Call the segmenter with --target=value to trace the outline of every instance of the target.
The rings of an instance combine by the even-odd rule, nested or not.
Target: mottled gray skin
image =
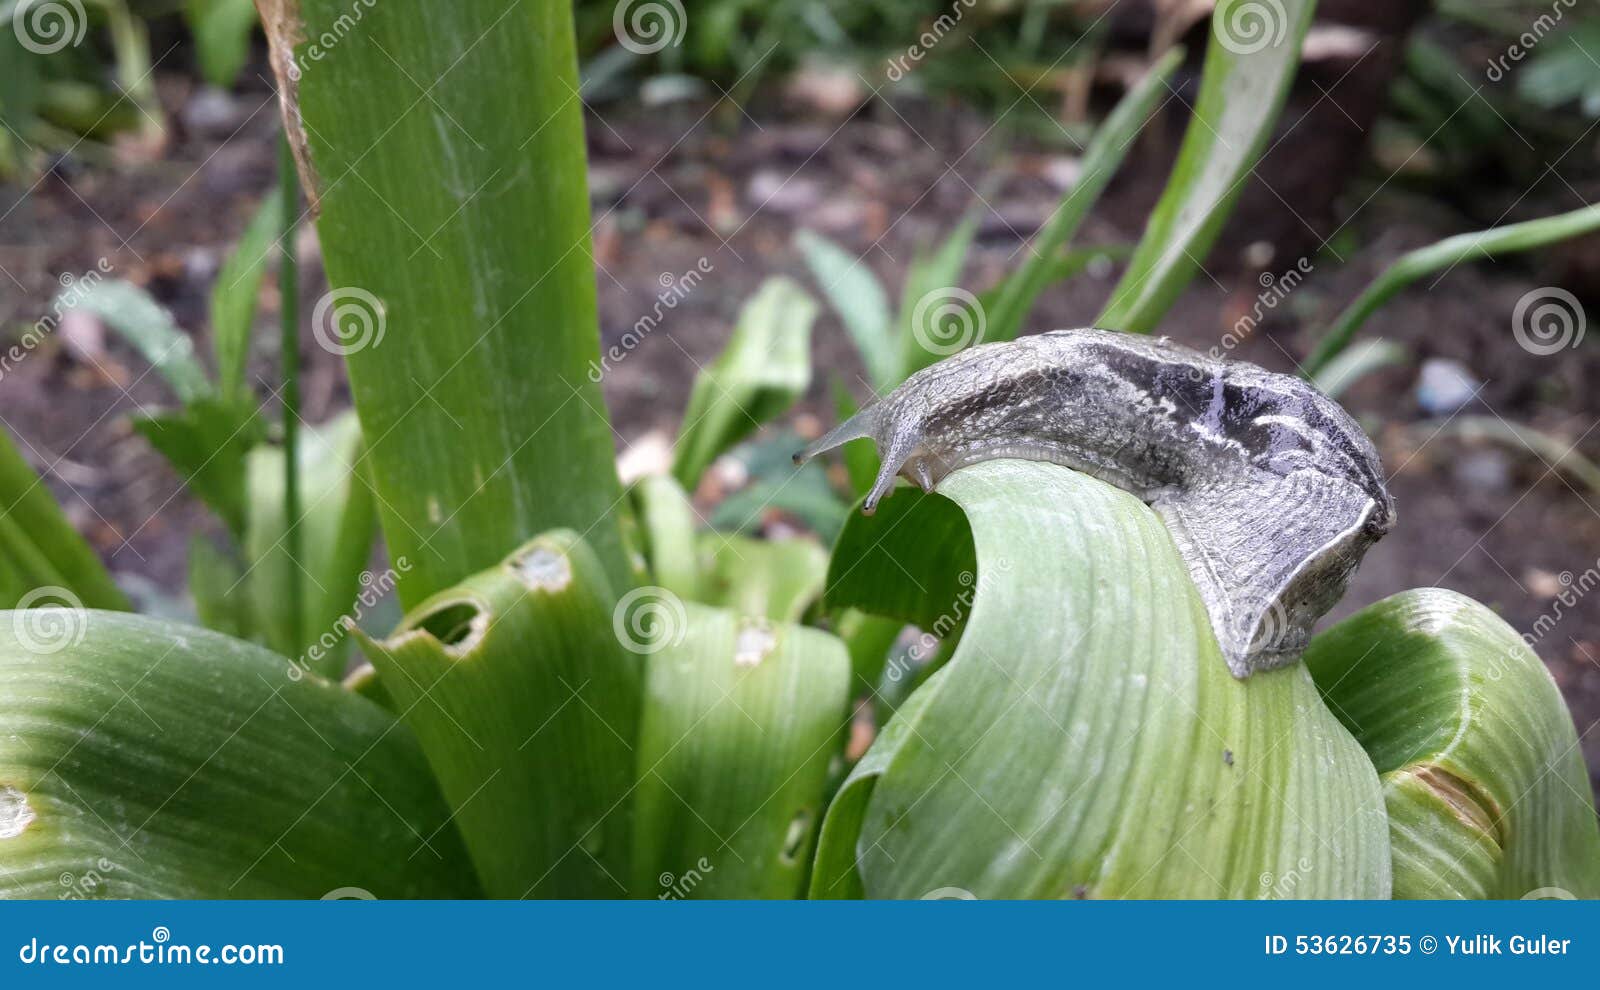
[[[1198,589],[1230,669],[1238,677],[1298,660],[1316,621],[1340,599],[1364,551],[1393,525],[1396,511],[1370,440],[1342,408],[1305,381],[1240,362],[1218,360],[1165,340],[1088,329],[1064,330],[971,348],[913,375],[898,389],[805,449],[802,460],[856,438],[873,438],[882,458],[882,469],[863,507],[870,513],[900,475],[930,491],[950,472],[979,461],[1011,457],[1060,463],[1124,489],[1151,505],[1165,521]]]

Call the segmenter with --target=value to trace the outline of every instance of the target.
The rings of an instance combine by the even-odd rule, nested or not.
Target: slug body
[[[870,513],[900,475],[930,491],[948,474],[972,463],[1006,457],[1048,461],[1087,473],[1140,497],[1164,520],[1199,592],[1230,670],[1238,678],[1299,659],[1315,622],[1341,598],[1360,558],[1394,523],[1395,509],[1370,440],[1342,408],[1305,381],[1245,363],[1218,360],[1168,341],[1086,328],[1059,331],[971,348],[923,370],[797,455],[797,462],[861,437],[875,440],[883,465],[863,508]]]

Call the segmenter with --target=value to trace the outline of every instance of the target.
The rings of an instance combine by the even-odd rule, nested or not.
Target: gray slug
[[[1047,461],[1079,470],[1136,495],[1162,517],[1199,592],[1230,670],[1238,678],[1298,660],[1314,623],[1339,600],[1363,554],[1394,525],[1395,511],[1374,446],[1349,414],[1307,382],[1247,363],[1218,360],[1169,341],[1094,329],[1056,331],[968,349],[922,371],[797,454],[797,463],[861,437],[875,441],[883,464],[863,509],[870,513],[900,475],[930,491],[949,473],[976,462],[1007,457]]]

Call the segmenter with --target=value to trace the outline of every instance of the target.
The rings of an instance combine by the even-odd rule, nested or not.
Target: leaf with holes
[[[793,898],[801,891],[823,805],[829,764],[840,743],[847,718],[849,662],[842,643],[826,633],[789,624],[773,623],[691,603],[658,630],[648,662],[648,697],[640,737],[637,826],[632,891],[634,897],[689,898]]]
[[[641,656],[624,648],[625,617],[596,553],[573,532],[557,530],[531,540],[499,564],[423,602],[384,640],[357,635],[387,694],[420,740],[490,897],[617,897],[626,893],[632,814],[632,793],[643,676]]]

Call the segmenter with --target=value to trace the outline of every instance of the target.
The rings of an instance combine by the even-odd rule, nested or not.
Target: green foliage
[[[1384,897],[1389,894],[1389,860],[1379,785],[1368,758],[1320,702],[1306,669],[1297,666],[1234,680],[1217,651],[1203,607],[1161,522],[1136,498],[1067,469],[1037,462],[991,461],[956,472],[932,496],[905,489],[882,505],[910,502],[897,516],[856,517],[841,540],[829,599],[941,631],[965,619],[953,657],[898,712],[825,824],[813,894],[859,890],[872,897],[920,897],[952,887],[983,897],[1271,897],[1260,877],[1296,877],[1293,896]],[[897,602],[869,592],[890,583],[929,591],[899,590]],[[967,540],[928,538],[963,521]],[[958,547],[947,557],[928,553],[932,541]]]
[[[1541,44],[1530,62],[1517,76],[1517,92],[1523,99],[1549,110],[1558,110],[1573,104],[1587,117],[1600,117],[1600,65],[1596,64],[1595,53],[1600,52],[1600,18],[1590,17],[1579,21],[1567,31]]]
[[[43,482],[29,466],[4,430],[0,430],[0,503],[5,509],[0,515],[0,605],[8,609],[35,603],[42,606],[73,604],[82,607],[121,610],[130,608],[126,598],[113,582],[93,550],[73,528]],[[41,601],[35,593],[41,589],[50,591]],[[62,592],[76,597],[77,601],[63,600]]]
[[[29,822],[0,845],[0,872],[8,878],[6,895],[51,899],[61,896],[60,874],[101,876],[98,896],[154,898],[318,898],[337,889],[357,887],[379,898],[469,897],[478,893],[460,841],[412,735],[375,705],[297,670],[277,655],[219,635],[141,616],[58,608],[0,615],[0,794],[29,808]]]
[[[824,807],[828,768],[846,723],[850,667],[844,648],[836,638],[811,628],[750,618],[731,611],[690,604],[664,621],[648,661],[648,699],[640,734],[633,897],[793,898],[800,895]]]
[[[209,82],[218,86],[231,86],[248,58],[250,39],[257,22],[254,0],[185,0],[183,12],[194,38],[202,72]]]
[[[1556,887],[1578,898],[1600,898],[1600,830],[1576,732],[1560,694],[1543,664],[1511,627],[1484,606],[1444,589],[1421,589],[1396,595],[1366,609],[1315,638],[1305,662],[1334,712],[1365,748],[1383,779],[1394,865],[1395,898],[1520,898]]]
[[[544,0],[452,0],[366,17],[359,31],[343,32],[336,55],[298,79],[298,116],[305,128],[290,141],[307,145],[301,175],[308,199],[320,209],[318,227],[331,291],[315,333],[340,342],[365,433],[378,438],[366,455],[389,550],[414,562],[398,589],[409,606],[496,563],[513,547],[544,531],[566,527],[583,533],[617,588],[631,581],[616,514],[622,502],[602,395],[587,370],[600,359],[583,130],[570,4]],[[269,37],[281,53],[304,55],[304,38],[317,38],[348,14],[348,0],[301,0],[298,23],[268,24]],[[468,58],[445,38],[482,39]]]
[[[487,894],[493,897],[616,897],[626,894],[632,826],[634,767],[643,685],[643,663],[612,627],[619,603],[598,556],[575,532],[556,531],[531,540],[499,564],[421,603],[390,637],[379,641],[358,633],[363,648],[405,722],[414,730],[450,806]]]
[[[787,411],[811,383],[810,333],[816,310],[814,302],[793,282],[782,278],[769,280],[742,309],[730,342],[717,360],[697,374],[674,453],[673,475],[686,490],[693,491],[706,468],[719,456],[766,422]]]
[[[1246,7],[1251,0],[1220,0],[1212,17],[1212,37],[1207,49],[1200,94],[1176,164],[1125,274],[1094,325],[1127,332],[1150,333],[1199,270],[1267,143],[1299,66],[1301,43],[1312,19],[1316,0],[1286,0],[1270,9],[1281,15],[1267,17],[1269,31],[1282,30],[1282,37],[1244,40],[1231,34],[1237,8]]]

